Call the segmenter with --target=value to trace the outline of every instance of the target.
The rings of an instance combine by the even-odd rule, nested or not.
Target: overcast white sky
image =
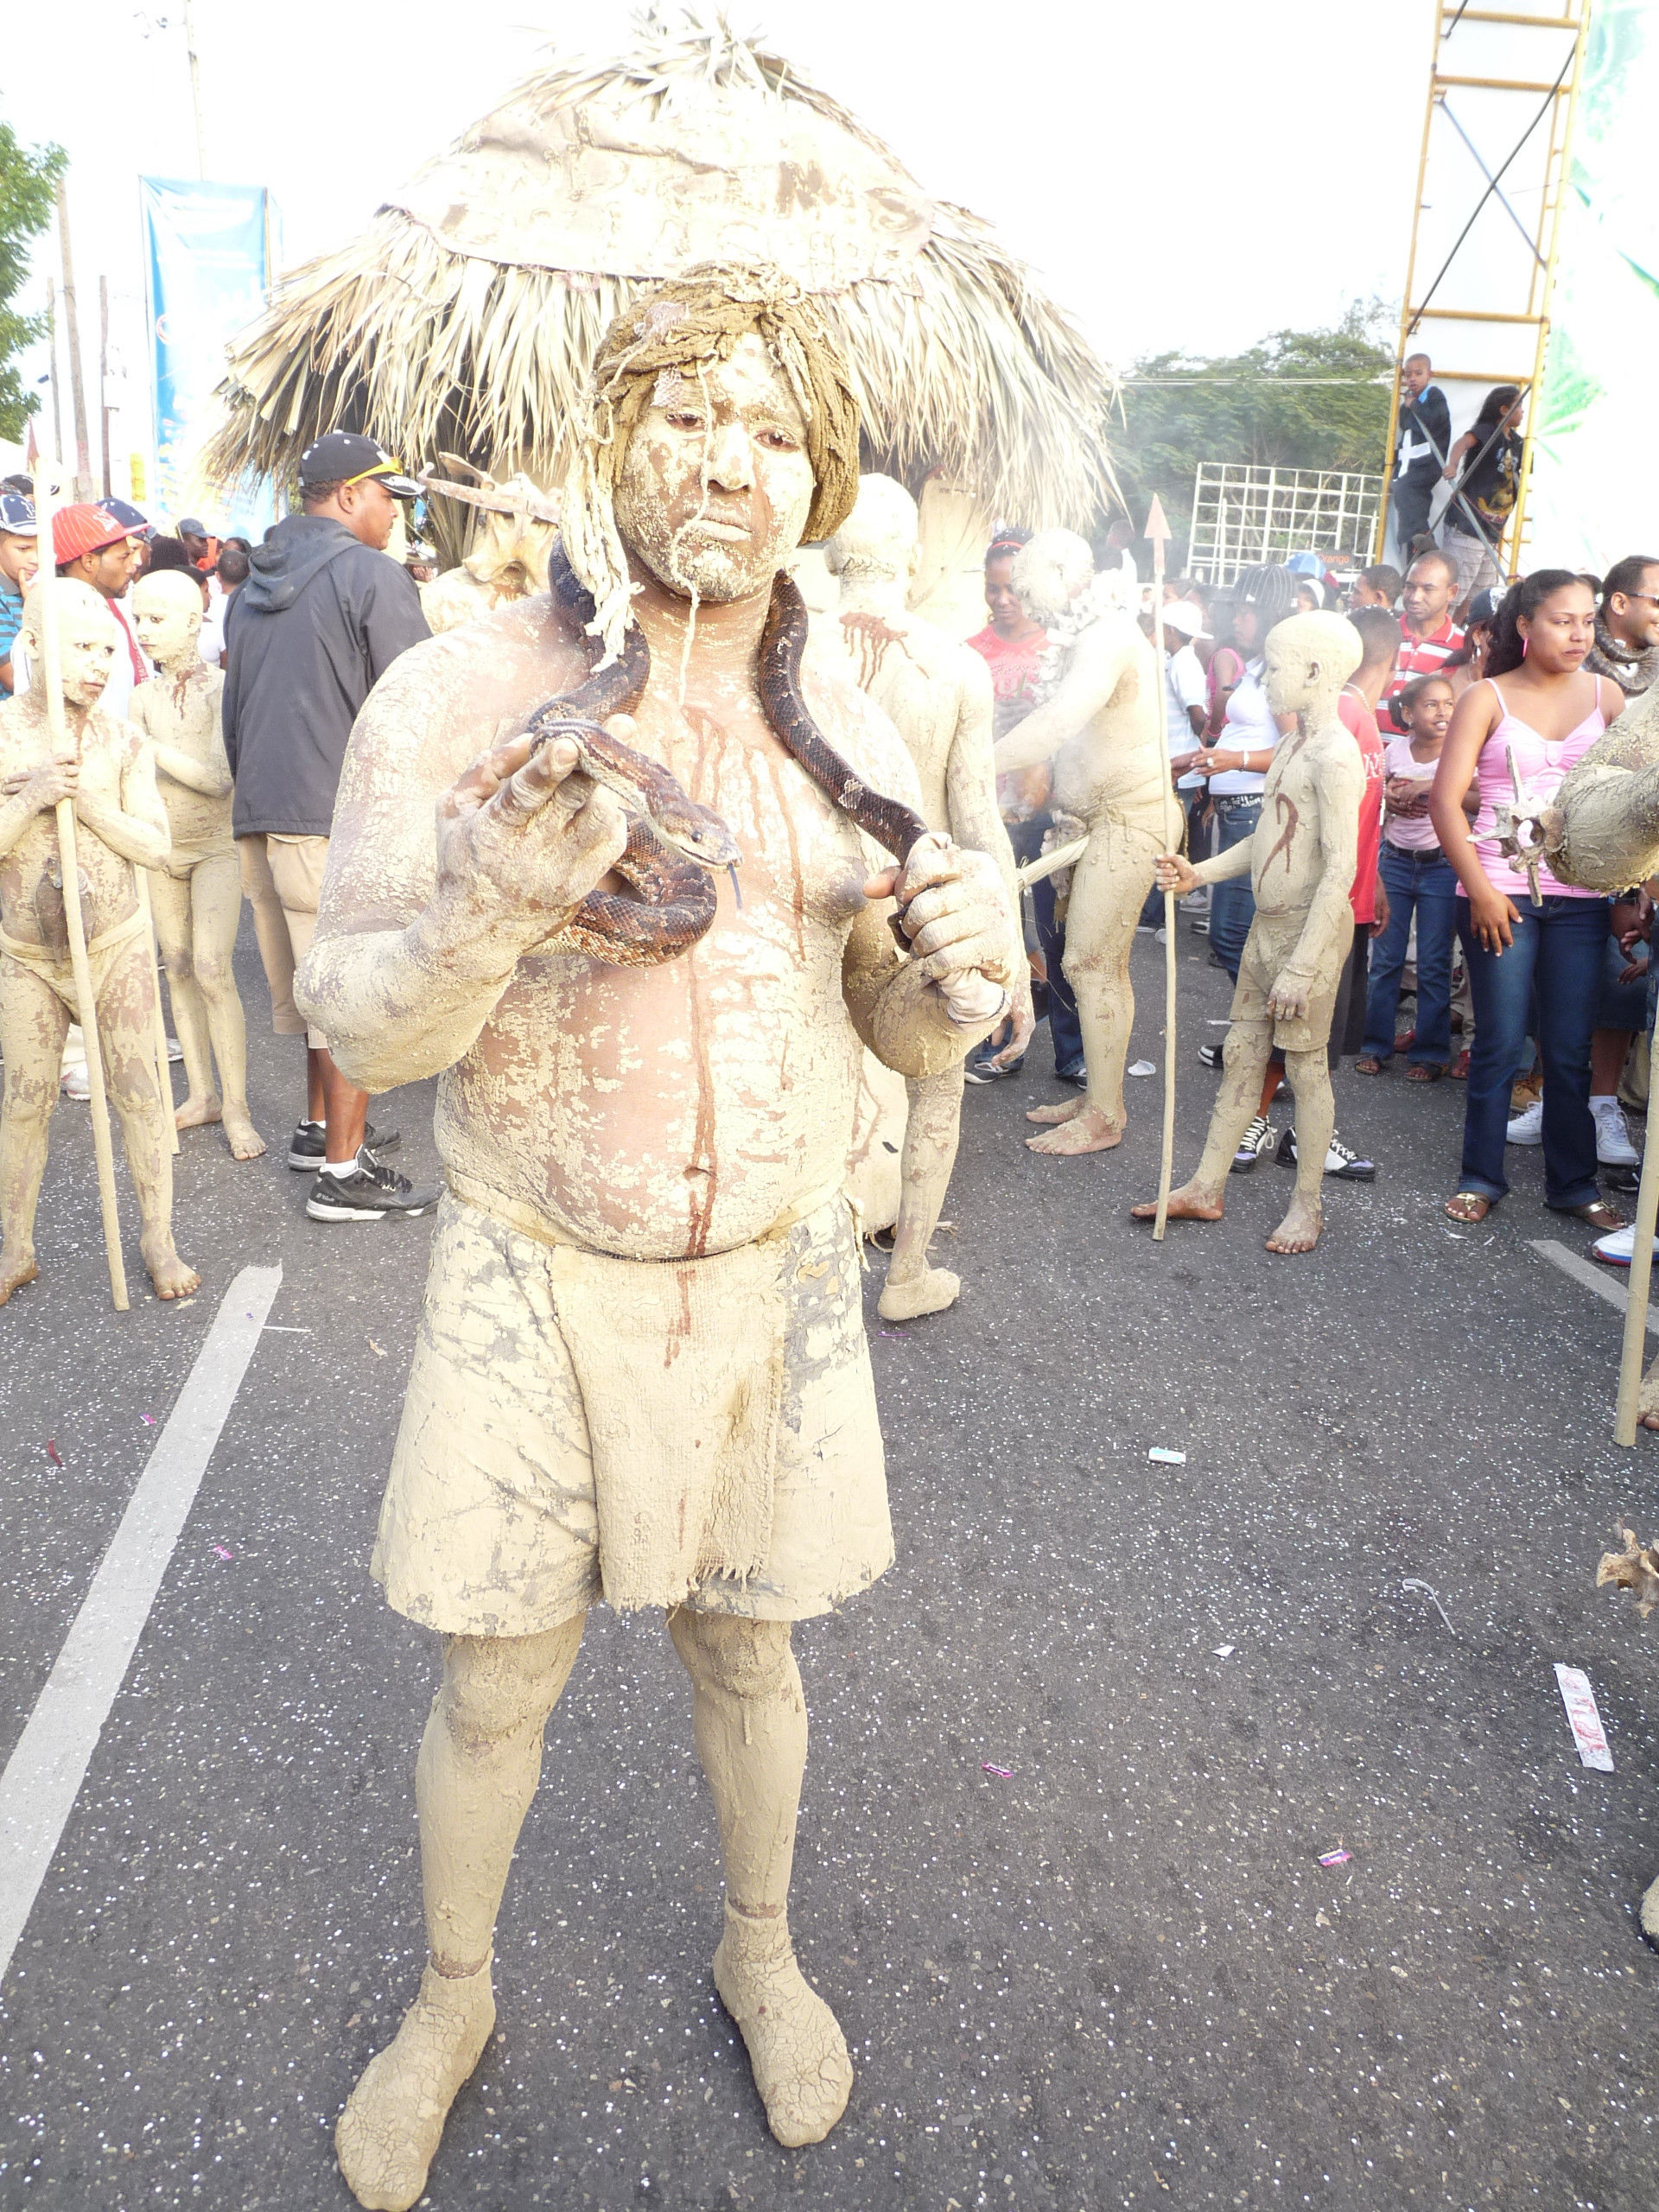
[[[889,143],[925,188],[988,217],[1112,361],[1170,346],[1213,353],[1244,346],[1274,327],[1327,325],[1355,296],[1397,300],[1403,276],[1433,21],[1428,0],[1027,0],[1024,5],[939,4],[934,0],[741,0],[728,11],[734,29],[757,29]],[[457,0],[289,0],[278,8],[195,0],[209,175],[269,186],[279,206],[289,264],[352,237],[390,188],[497,100],[552,40],[570,52],[613,51],[632,10],[625,0],[510,0],[506,10]],[[136,175],[196,173],[181,0],[60,0],[10,10],[0,114],[28,143],[53,138],[67,147],[81,318],[95,362],[98,276],[105,275],[136,352],[142,283]]]

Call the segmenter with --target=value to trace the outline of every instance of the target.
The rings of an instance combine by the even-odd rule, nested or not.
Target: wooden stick
[[[73,801],[66,798],[55,808],[65,910],[78,1007],[86,1053],[96,1166],[112,1299],[117,1312],[129,1311],[130,1304],[122,1253],[109,1109],[81,907]],[[54,493],[51,467],[42,461],[35,474],[36,522],[47,557],[41,600],[41,664],[37,675],[45,690],[48,731],[56,754],[67,749],[57,606],[50,582]]]
[[[1164,896],[1166,948],[1166,1059],[1162,1141],[1159,1191],[1154,1230],[1154,1242],[1165,1237],[1173,1174],[1177,1029],[1177,920],[1174,893],[1166,890]],[[1160,500],[1154,493],[1145,533],[1154,547],[1154,640],[1157,664],[1156,694],[1164,755],[1163,796],[1166,849],[1173,854],[1177,847],[1173,794],[1169,766],[1168,689],[1165,655],[1162,594],[1166,571],[1166,546],[1171,532]]]
[[[166,1023],[162,1001],[160,961],[149,886],[149,869],[135,865],[134,872],[138,900],[151,953],[153,1001],[153,1039],[159,1093],[172,1154],[176,1157],[180,1148],[171,1081]]]
[[[1638,1406],[1644,1356],[1654,1235],[1659,1211],[1659,1136],[1651,1132],[1644,1149],[1634,1228],[1634,1243],[1629,1281],[1617,1404],[1615,1436],[1618,1445],[1633,1448],[1637,1440]]]
[[[1073,865],[1082,857],[1089,841],[1087,835],[1063,843],[1016,868],[1016,878],[1021,888],[1028,888],[1061,869]]]

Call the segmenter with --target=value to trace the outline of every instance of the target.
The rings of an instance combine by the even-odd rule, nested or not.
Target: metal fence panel
[[[1281,563],[1292,553],[1352,551],[1366,563],[1374,541],[1385,481],[1381,474],[1281,468],[1236,463],[1201,463],[1197,470],[1185,572],[1211,584],[1230,583],[1246,567]]]

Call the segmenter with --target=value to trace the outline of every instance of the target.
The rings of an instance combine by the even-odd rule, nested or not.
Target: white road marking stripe
[[[1622,1272],[1587,1260],[1560,1243],[1552,1240],[1533,1240],[1530,1249],[1616,1308],[1622,1316],[1628,1307],[1628,1288]],[[1646,1323],[1648,1334],[1659,1334],[1659,1316],[1650,1304]]]
[[[281,1267],[247,1267],[232,1281],[0,1781],[0,1980],[10,1967],[168,1566],[283,1279]]]

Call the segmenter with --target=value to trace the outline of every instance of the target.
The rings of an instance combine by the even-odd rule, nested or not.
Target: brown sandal
[[[1357,1074],[1367,1076],[1376,1076],[1384,1071],[1386,1063],[1374,1056],[1366,1055],[1356,1059],[1353,1071]]]
[[[1605,1234],[1628,1225],[1628,1218],[1602,1199],[1576,1207],[1565,1210],[1573,1217]]]
[[[1406,1078],[1409,1083],[1429,1084],[1440,1081],[1446,1073],[1445,1066],[1428,1064],[1412,1064],[1406,1071]]]
[[[1471,1191],[1460,1191],[1446,1202],[1444,1210],[1446,1216],[1455,1221],[1471,1225],[1483,1221],[1498,1201]]]

